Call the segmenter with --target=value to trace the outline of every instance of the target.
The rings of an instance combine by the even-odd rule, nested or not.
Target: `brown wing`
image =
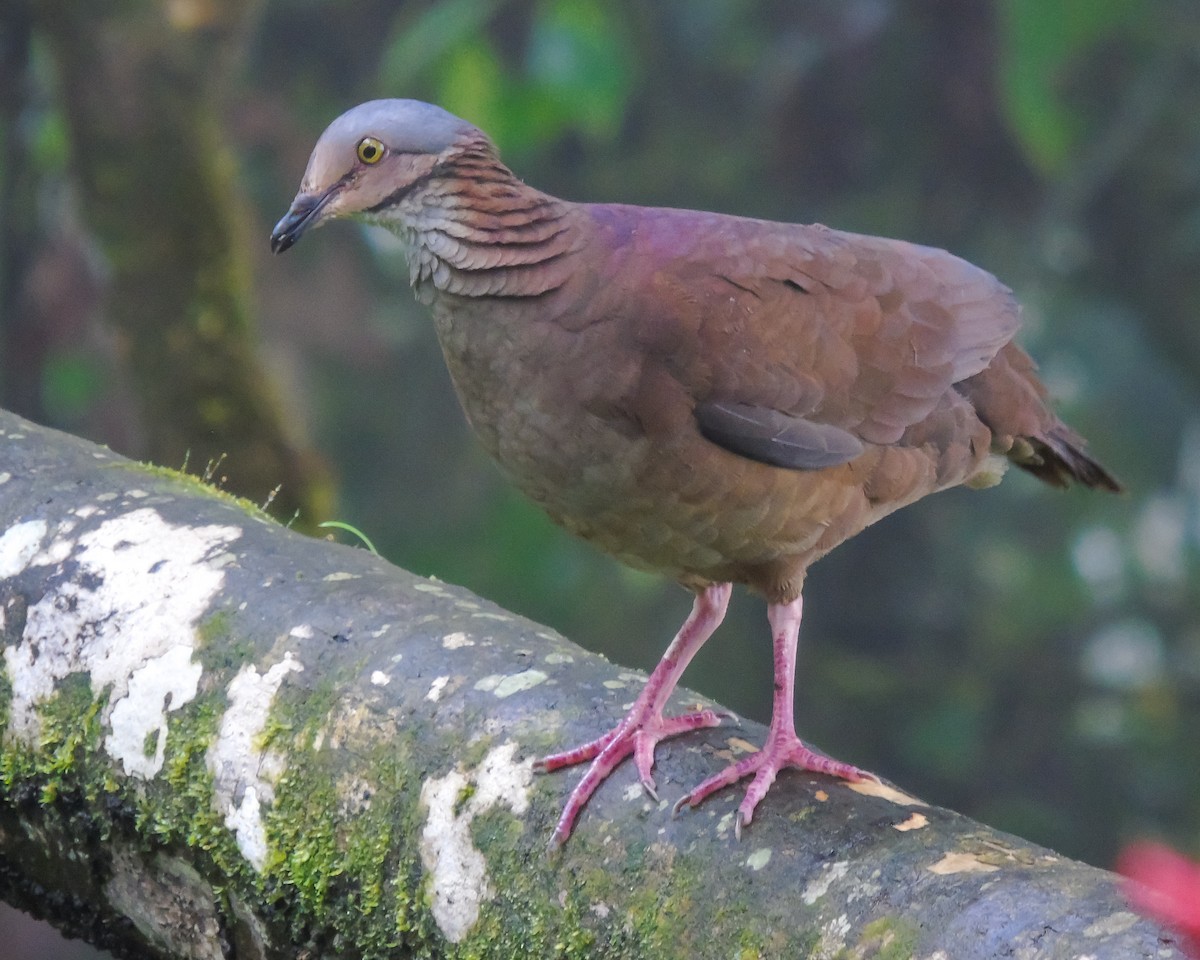
[[[722,446],[748,456],[744,447],[771,427],[775,413],[793,418],[792,432],[812,435],[814,428],[831,427],[867,444],[893,444],[934,410],[952,386],[982,371],[1019,327],[1019,310],[1009,290],[988,273],[946,252],[908,243],[839,232],[819,226],[797,226],[674,211],[647,211],[636,243],[654,269],[646,284],[656,308],[642,310],[641,343],[686,388],[698,406],[701,428],[723,435]],[[722,431],[711,430],[712,408],[735,408],[748,427],[740,450],[735,423],[725,416]],[[833,448],[849,453],[852,445],[840,440]],[[790,465],[760,454],[756,459]]]

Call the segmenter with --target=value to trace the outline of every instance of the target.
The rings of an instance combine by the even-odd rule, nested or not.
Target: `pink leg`
[[[560,846],[569,837],[575,820],[588,799],[624,758],[633,752],[642,785],[651,796],[657,799],[652,773],[654,747],[661,740],[680,733],[720,724],[719,715],[708,709],[676,717],[663,718],[662,710],[688,663],[723,620],[732,590],[732,584],[713,584],[697,594],[692,611],[651,675],[637,700],[627,715],[615,728],[594,741],[565,752],[546,757],[534,764],[535,769],[546,772],[590,760],[592,764],[569,798],[551,839],[551,846]]]
[[[687,806],[695,806],[713,793],[753,773],[756,775],[739,806],[734,834],[740,838],[741,828],[751,822],[755,808],[766,794],[779,771],[788,766],[824,774],[854,782],[877,779],[874,775],[812,751],[796,736],[794,724],[794,687],[798,638],[803,601],[799,598],[788,604],[770,604],[767,615],[772,628],[774,652],[774,696],[771,722],[763,749],[728,767],[702,783],[675,804],[675,813]]]

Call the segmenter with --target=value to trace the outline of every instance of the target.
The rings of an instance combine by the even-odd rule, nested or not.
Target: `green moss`
[[[44,788],[56,796],[64,779],[71,777],[89,754],[94,751],[101,738],[99,715],[103,700],[93,697],[90,681],[87,675],[79,673],[62,678],[54,694],[38,705],[40,732],[37,747],[24,758],[32,765],[20,771],[25,778],[43,778],[46,782]]]
[[[87,762],[101,742],[100,711],[104,700],[94,697],[87,676],[81,673],[62,678],[54,694],[37,706],[40,726],[37,745],[32,746],[18,739],[5,739],[0,750],[0,785],[6,795],[20,791],[35,791],[41,806],[52,807],[64,794],[81,795],[88,802],[94,802],[104,788],[104,783],[87,779],[101,765]]]
[[[117,469],[136,474],[167,480],[189,492],[198,494],[236,506],[252,518],[276,524],[276,520],[266,513],[255,503],[249,500],[232,494],[216,486],[210,481],[183,471],[146,462],[133,462],[121,461],[103,465],[109,469]]]
[[[455,800],[453,812],[455,817],[461,816],[464,809],[471,798],[477,792],[477,785],[473,782],[468,782],[460,791]]]
[[[916,926],[902,919],[894,917],[884,917],[871,922],[864,927],[858,941],[852,951],[842,950],[837,957],[847,960],[852,957],[870,956],[875,960],[911,960],[915,953],[919,932]]]
[[[213,613],[201,620],[196,629],[196,638],[198,647],[202,649],[232,637],[233,616],[229,610],[221,610]]]
[[[334,878],[342,872],[341,857],[331,812],[337,809],[338,797],[328,770],[324,776],[312,776],[316,765],[310,757],[303,765],[294,763],[275,786],[275,801],[265,818],[271,853],[263,872],[297,892],[302,905],[319,920],[328,921],[328,912],[332,907],[327,895]]]
[[[0,740],[3,740],[11,721],[12,694],[13,694],[11,681],[8,675],[6,664],[0,659]]]
[[[311,749],[318,735],[329,724],[331,715],[339,701],[338,691],[341,680],[338,675],[325,674],[313,687],[299,688],[284,687],[276,698],[266,724],[255,745],[257,749],[267,749],[275,745],[287,753]]]
[[[182,845],[197,851],[213,862],[223,875],[248,879],[253,875],[237,847],[236,842],[213,803],[215,784],[207,763],[207,753],[217,734],[225,703],[222,693],[212,692],[195,699],[172,716],[160,776],[170,789],[156,793],[152,800],[137,805],[139,832],[166,845]]]
[[[237,669],[256,659],[258,653],[253,642],[235,633],[233,612],[226,610],[218,610],[205,617],[198,625],[196,631],[197,643],[194,655],[209,672],[221,673]]]
[[[294,938],[318,928],[356,944],[356,955],[365,960],[395,956],[399,947],[431,943],[433,928],[418,889],[421,875],[415,842],[420,826],[404,815],[416,806],[406,796],[407,780],[397,743],[379,743],[367,767],[377,778],[376,783],[351,785],[339,781],[339,766],[345,755],[342,751],[313,751],[302,724],[291,746],[291,765],[275,786],[275,800],[265,819],[271,856],[262,873],[265,892],[290,890],[295,907],[288,920]],[[277,733],[291,724],[277,725]],[[319,953],[327,945],[314,944]]]
[[[466,769],[473,769],[481,763],[494,746],[494,739],[489,736],[482,736],[477,739],[456,749],[456,756],[460,764]],[[482,726],[483,719],[481,716],[479,726]]]

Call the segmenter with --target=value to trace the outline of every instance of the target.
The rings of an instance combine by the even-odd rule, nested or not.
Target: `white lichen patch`
[[[0,486],[8,482],[12,479],[12,475],[9,471],[0,472]]]
[[[843,956],[851,926],[847,914],[840,914],[825,924],[821,930],[820,940],[811,955],[812,960],[834,960],[834,958]]]
[[[566,653],[555,652],[545,655],[544,662],[551,665],[569,664],[574,662],[574,657]]]
[[[432,580],[427,580],[414,583],[412,588],[418,591],[435,595],[441,597],[448,598],[453,595],[440,584]]]
[[[849,861],[839,861],[823,865],[821,874],[807,884],[801,896],[805,904],[810,906],[827,893],[833,884],[846,876],[849,869]]]
[[[355,574],[348,572],[342,571],[331,573],[322,578],[324,582],[338,582],[362,578],[359,574]]]
[[[454,632],[446,635],[442,639],[442,645],[444,649],[451,650],[474,646],[476,642],[467,636],[465,632]]]
[[[1083,935],[1090,938],[1115,936],[1132,928],[1138,919],[1136,915],[1128,911],[1119,911],[1095,921],[1083,930]]]
[[[515,761],[517,743],[509,741],[493,749],[473,771],[454,770],[442,777],[426,779],[421,791],[421,804],[428,814],[420,842],[421,859],[428,875],[429,897],[434,917],[445,937],[453,943],[461,942],[476,922],[482,904],[494,896],[485,859],[472,842],[470,826],[473,819],[496,806],[506,806],[519,816],[527,810],[532,778],[532,761]]]
[[[224,573],[209,566],[209,559],[242,535],[238,527],[213,525],[194,527],[169,523],[155,509],[143,508],[104,521],[95,529],[74,537],[74,521],[52,531],[40,520],[16,526],[0,537],[0,561],[9,577],[30,566],[53,566],[70,557],[76,565],[69,579],[53,579],[44,597],[28,609],[21,642],[4,650],[5,665],[12,688],[9,732],[35,744],[41,729],[37,706],[52,695],[58,682],[72,673],[87,673],[94,692],[110,691],[102,720],[108,727],[104,747],[132,776],[153,777],[161,766],[167,713],[178,709],[195,696],[201,668],[192,664],[197,625],[224,584]],[[40,528],[39,548],[31,550],[31,541]]]
[[[48,529],[47,523],[41,519],[16,524],[5,531],[0,537],[0,578],[11,578],[31,565],[33,558],[39,553]]]
[[[763,847],[755,850],[746,858],[745,865],[755,872],[759,871],[766,867],[770,861],[772,856],[772,849]]]
[[[450,678],[444,675],[435,678],[431,684],[429,689],[425,697],[426,701],[437,702],[440,698]]]
[[[179,644],[140,665],[129,677],[127,694],[113,705],[110,716],[110,730],[105,739],[105,748],[111,756],[120,758],[126,774],[150,779],[162,768],[167,732],[166,712],[194,699],[202,672],[201,664],[192,660],[192,648]],[[146,735],[154,736],[153,754],[146,751]]]
[[[314,635],[314,631],[312,626],[308,624],[302,624],[294,627],[289,631],[289,636],[298,639],[311,639]]]
[[[260,674],[253,665],[245,665],[227,687],[228,707],[223,715],[218,733],[207,754],[207,766],[214,779],[214,793],[218,809],[224,814],[225,824],[234,834],[241,853],[256,870],[261,870],[267,861],[268,845],[261,807],[274,800],[274,786],[284,769],[284,758],[276,752],[262,747],[259,742],[276,695],[288,673],[303,671],[303,666],[289,651],[281,661]]]
[[[503,699],[514,694],[528,690],[542,683],[548,679],[548,675],[543,671],[536,669],[529,669],[516,674],[503,677],[492,691],[496,697]]]
[[[384,672],[385,671],[376,670],[371,673],[370,681],[373,685],[380,686],[387,686],[391,681],[391,676]]]

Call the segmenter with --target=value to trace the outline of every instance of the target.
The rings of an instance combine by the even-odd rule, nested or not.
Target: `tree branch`
[[[673,740],[659,752],[660,804],[647,800],[630,769],[618,772],[593,798],[565,849],[551,856],[544,846],[576,772],[533,777],[529,758],[597,735],[618,717],[641,681],[540,627],[452,587],[412,576],[361,550],[306,539],[265,520],[255,509],[186,478],[127,461],[105,450],[0,412],[0,726],[0,895],[123,956],[175,958],[378,957],[872,957],[1179,958],[1172,940],[1129,912],[1110,875],[888,789],[856,789],[816,776],[784,775],[739,843],[730,829],[740,791],[728,791],[673,820],[669,802],[763,732],[756,724],[735,724]]]

